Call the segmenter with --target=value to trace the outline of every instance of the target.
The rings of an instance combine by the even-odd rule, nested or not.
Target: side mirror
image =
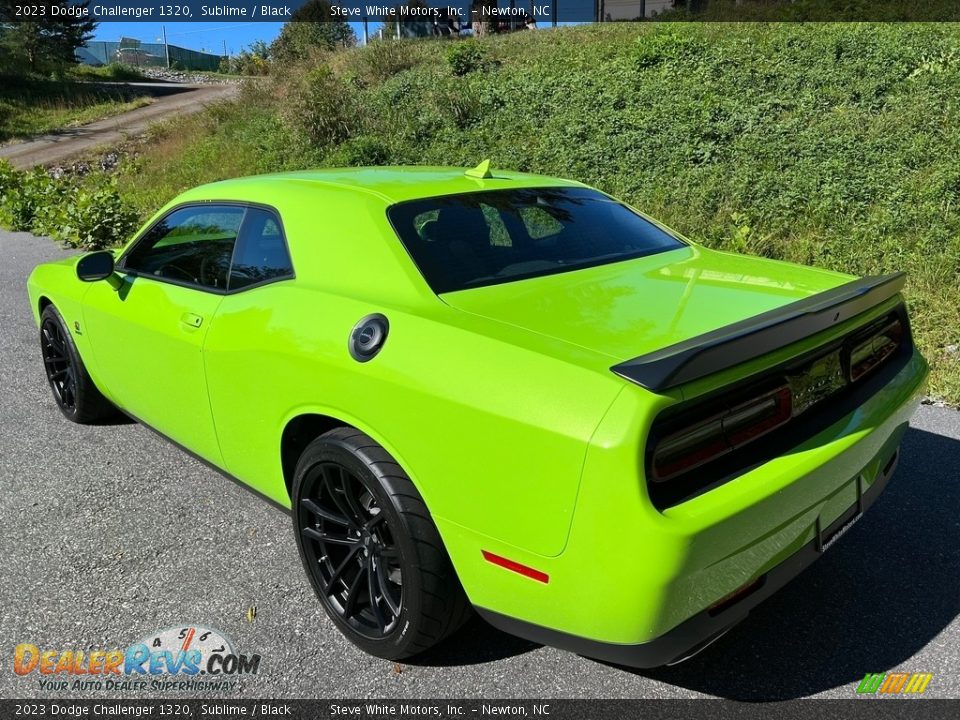
[[[114,272],[114,257],[112,253],[108,251],[98,251],[83,256],[76,265],[76,272],[79,279],[85,282],[91,282],[103,280],[112,276]]]

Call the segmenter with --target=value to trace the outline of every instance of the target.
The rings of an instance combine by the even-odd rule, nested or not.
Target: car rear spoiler
[[[899,293],[904,285],[907,274],[901,273],[864,277],[747,319],[618,364],[610,368],[614,373],[651,391],[660,392],[718,372],[769,353],[815,334],[867,311]]]

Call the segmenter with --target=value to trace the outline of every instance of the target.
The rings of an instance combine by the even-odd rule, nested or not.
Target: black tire
[[[70,421],[81,424],[97,423],[116,414],[116,409],[99,391],[88,374],[65,322],[53,305],[47,305],[41,313],[40,342],[45,372],[55,401],[62,414]]]
[[[367,653],[390,660],[405,659],[431,648],[459,628],[472,612],[424,501],[405,472],[384,449],[364,433],[352,428],[338,428],[317,438],[304,451],[296,467],[293,483],[293,517],[298,547],[307,574],[327,614],[348,639]]]

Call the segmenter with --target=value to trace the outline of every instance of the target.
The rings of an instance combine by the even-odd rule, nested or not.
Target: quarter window
[[[282,231],[279,219],[273,211],[257,207],[247,208],[247,213],[240,230],[229,278],[229,289],[233,290],[276,279],[293,276],[293,270]]]

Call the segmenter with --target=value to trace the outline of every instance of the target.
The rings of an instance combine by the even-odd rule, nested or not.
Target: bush
[[[5,160],[0,165],[0,183],[2,183],[2,195],[0,195],[0,223],[13,231],[31,231],[36,217],[41,208],[56,197],[54,182],[41,167],[27,172],[15,171]]]
[[[101,249],[124,243],[137,228],[138,220],[136,213],[120,197],[114,179],[102,174],[88,176],[84,182],[72,187],[61,188],[59,194],[60,202],[47,204],[44,212],[39,213],[33,229],[39,234],[47,235],[71,247],[87,249]]]
[[[453,44],[447,51],[447,62],[455,76],[463,76],[469,73],[486,69],[489,65],[487,48],[476,41],[467,39]]]
[[[302,76],[293,80],[284,112],[289,124],[304,134],[312,142],[321,147],[327,147],[341,142],[355,134],[357,121],[360,114],[355,105],[355,87],[335,76],[328,66],[320,66],[308,71]]]
[[[395,40],[391,41],[381,41],[372,43],[362,51],[355,54],[359,61],[362,73],[369,82],[381,82],[397,74],[414,66],[415,61],[408,43],[401,41]]]
[[[14,230],[28,231],[53,238],[73,247],[88,249],[100,249],[124,242],[136,228],[137,216],[130,206],[121,199],[113,179],[101,174],[90,175],[80,182],[66,176],[58,179],[51,178],[44,169],[38,167],[28,172],[16,171],[8,163],[0,161],[0,224]]]
[[[389,147],[378,138],[362,136],[356,138],[352,138],[343,143],[326,158],[326,164],[330,166],[341,166],[346,167],[383,165],[391,163]]]

